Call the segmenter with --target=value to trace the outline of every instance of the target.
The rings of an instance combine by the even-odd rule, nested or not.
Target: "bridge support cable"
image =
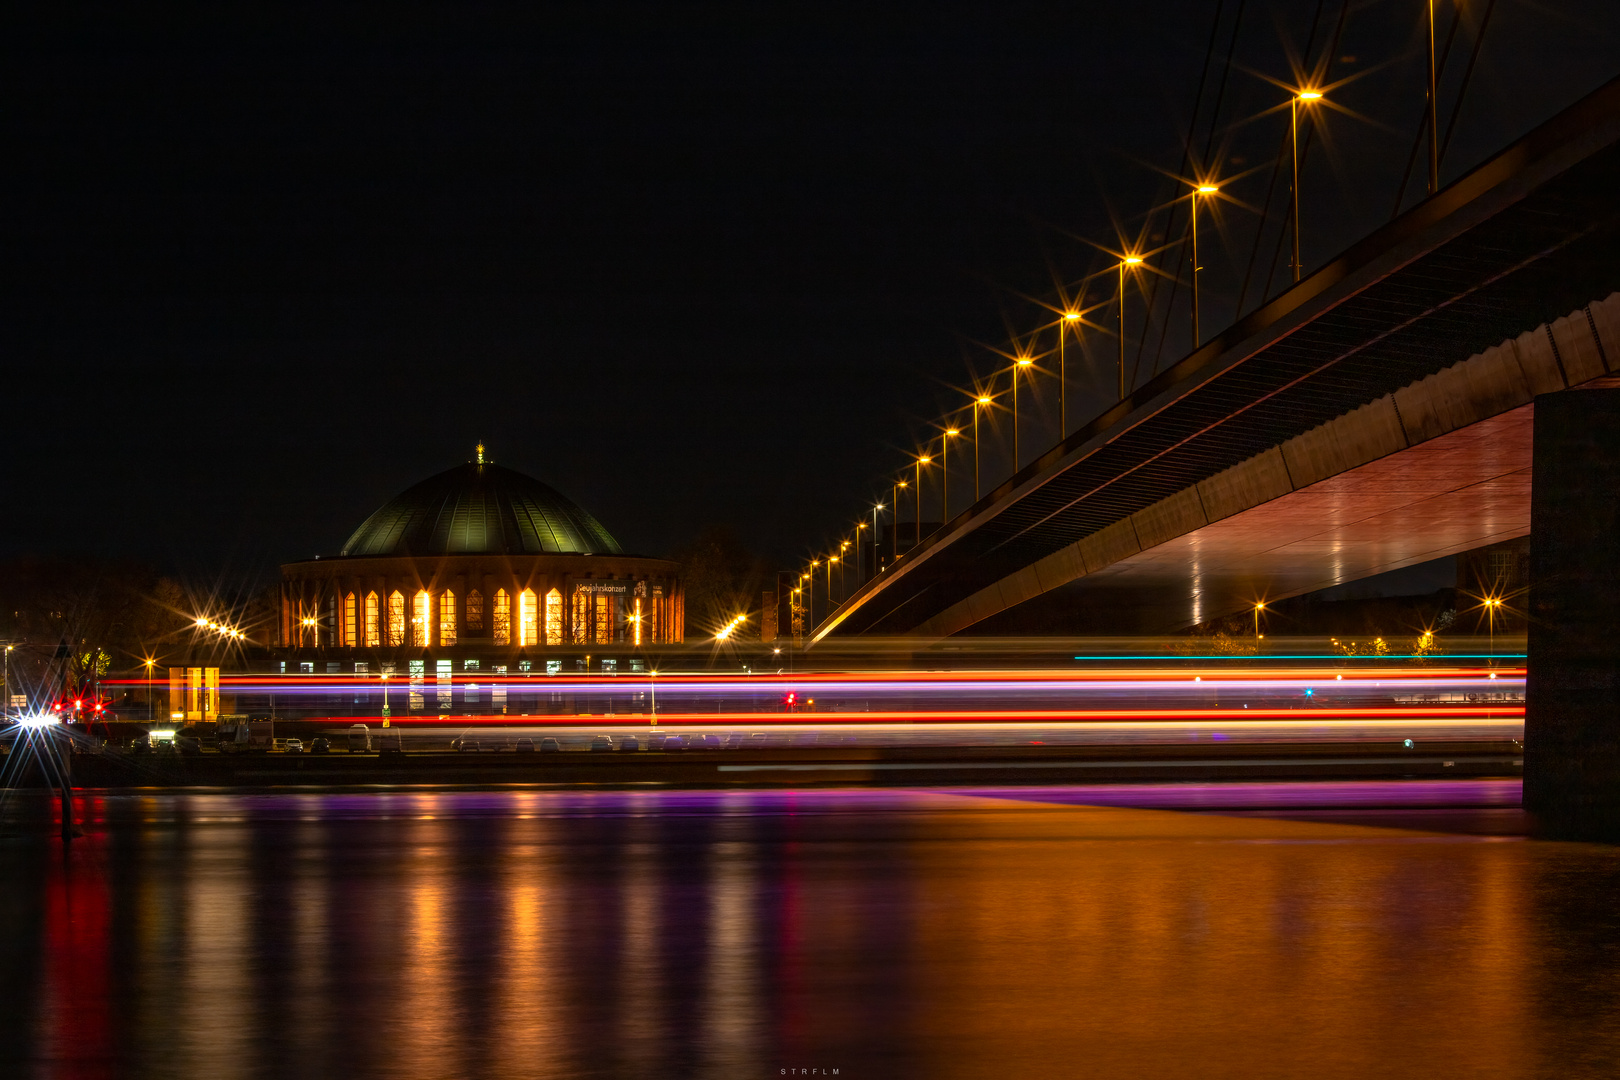
[[[1181,161],[1177,171],[1177,185],[1186,176],[1196,142],[1198,122],[1221,25],[1225,0],[1218,0],[1216,12],[1212,22],[1192,113],[1189,122]],[[1139,371],[1151,328],[1151,318],[1156,306],[1160,278],[1156,274],[1145,298],[1143,331],[1132,367],[1132,386]],[[1169,324],[1168,312],[1173,311],[1180,281],[1180,270],[1188,256],[1185,238],[1176,256],[1176,272],[1171,277],[1171,292],[1166,306],[1167,317],[1161,320],[1161,338],[1155,353],[1155,372]],[[1166,237],[1173,231],[1180,202],[1178,198],[1171,203],[1165,229]],[[1223,72],[1221,88],[1223,94],[1227,75]],[[1212,115],[1209,129],[1214,130],[1216,118]],[[1240,0],[1238,14],[1240,21],[1243,6]],[[1230,58],[1228,54],[1225,70],[1230,70]],[[1199,162],[1200,173],[1205,162],[1202,158]],[[1155,263],[1162,268],[1162,256]]]

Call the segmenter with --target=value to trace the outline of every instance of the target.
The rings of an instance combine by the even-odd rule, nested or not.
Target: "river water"
[[[0,852],[1,1075],[9,1077],[738,1077],[822,1074],[846,1077],[1579,1077],[1620,1073],[1620,848],[1525,839],[1513,781],[905,790],[560,792],[541,790],[91,795],[80,804],[86,834],[66,853],[45,835],[46,802],[13,792]]]

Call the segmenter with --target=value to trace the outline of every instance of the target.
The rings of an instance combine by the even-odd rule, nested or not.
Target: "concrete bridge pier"
[[[1593,387],[1541,395],[1535,399],[1531,509],[1531,573],[1524,783],[1524,805],[1555,835],[1620,836],[1620,387]]]

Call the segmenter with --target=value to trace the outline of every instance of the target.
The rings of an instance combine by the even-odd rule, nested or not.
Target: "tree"
[[[772,576],[766,564],[747,548],[731,525],[706,526],[694,540],[674,553],[673,558],[681,563],[686,615],[686,634],[689,641],[710,637],[741,613],[750,616],[733,636],[757,638],[760,625],[759,605],[762,592]]]

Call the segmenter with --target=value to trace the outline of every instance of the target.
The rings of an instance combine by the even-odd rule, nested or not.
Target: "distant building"
[[[481,445],[476,460],[424,480],[377,509],[357,528],[337,555],[283,565],[275,649],[289,673],[427,675],[579,671],[622,672],[642,669],[637,650],[682,642],[684,617],[680,570],[675,562],[628,554],[593,516],[539,480],[484,460]]]

